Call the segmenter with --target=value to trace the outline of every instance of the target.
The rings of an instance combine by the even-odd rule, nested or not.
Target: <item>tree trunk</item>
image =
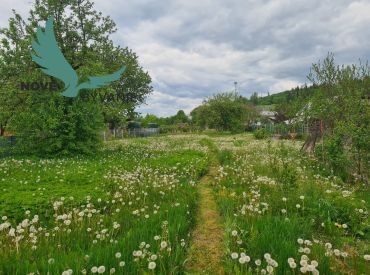
[[[320,124],[316,120],[312,122],[311,122],[309,126],[309,134],[305,142],[301,148],[301,152],[306,152],[309,154],[313,154],[313,152],[314,152],[317,140],[320,136],[321,131],[320,130]]]
[[[5,128],[3,124],[0,124],[0,136],[4,136],[5,132]]]

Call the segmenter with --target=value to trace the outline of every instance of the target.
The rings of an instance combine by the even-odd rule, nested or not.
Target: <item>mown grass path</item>
[[[222,261],[224,248],[224,232],[221,217],[218,211],[216,202],[213,195],[212,190],[211,183],[213,179],[217,174],[217,166],[211,166],[208,173],[200,180],[199,187],[199,207],[196,220],[196,226],[192,234],[192,242],[189,253],[189,261],[187,265],[188,274],[224,274]]]

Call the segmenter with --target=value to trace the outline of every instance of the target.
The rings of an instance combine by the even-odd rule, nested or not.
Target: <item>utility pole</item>
[[[236,94],[237,92],[237,86],[238,82],[235,81],[234,84],[234,88],[235,86],[234,91]]]

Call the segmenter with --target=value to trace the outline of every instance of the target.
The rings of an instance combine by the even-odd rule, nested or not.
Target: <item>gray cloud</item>
[[[159,1],[149,0],[112,0],[108,1],[96,0],[96,8],[114,19],[119,30],[113,37],[117,44],[130,47],[139,55],[141,64],[152,75],[155,92],[139,110],[144,113],[148,112],[163,115],[174,114],[179,108],[188,112],[208,96],[216,92],[233,89],[233,82],[238,80],[240,92],[247,97],[255,90],[262,93],[282,91],[304,83],[311,64],[324,57],[328,51],[334,52],[338,63],[353,63],[360,58],[367,60],[370,52],[370,15],[370,2],[366,0],[351,1],[347,0],[228,0],[163,0]],[[28,10],[27,0],[21,1],[2,0],[2,8],[0,12],[0,24],[4,25],[12,7],[24,13]]]

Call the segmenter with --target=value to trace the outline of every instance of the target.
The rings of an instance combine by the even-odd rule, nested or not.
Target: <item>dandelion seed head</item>
[[[301,257],[301,261],[302,260],[308,261],[309,259],[307,255],[302,255]]]
[[[272,266],[268,265],[266,268],[267,272],[270,274],[272,274],[274,269]]]
[[[165,249],[167,246],[167,242],[166,241],[162,241],[160,244],[161,249]]]
[[[153,262],[149,262],[148,267],[150,270],[154,270],[156,267],[156,263],[152,261]]]
[[[48,261],[48,264],[53,264],[55,262],[54,258],[50,258]]]
[[[99,266],[97,270],[98,274],[103,274],[105,271],[105,266]]]

